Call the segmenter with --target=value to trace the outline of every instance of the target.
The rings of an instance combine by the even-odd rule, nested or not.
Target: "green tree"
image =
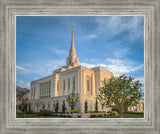
[[[27,111],[27,108],[28,104],[26,100],[22,99],[22,103],[21,104],[20,103],[18,107],[20,111],[25,112]]]
[[[36,99],[35,104],[37,111],[38,113],[38,107],[40,106],[40,102],[37,100]]]
[[[29,102],[27,103],[28,107],[28,111],[31,111],[31,102]]]
[[[71,108],[71,110],[74,110],[75,105],[76,107],[77,102],[79,102],[79,95],[77,93],[76,95],[74,91],[72,91],[72,92],[69,96],[68,94],[67,100],[68,104]]]
[[[58,113],[59,108],[59,104],[58,100],[57,100],[55,108],[55,112]]]
[[[96,99],[95,110],[98,111],[98,101],[96,97]]]
[[[113,77],[107,81],[105,79],[102,83],[102,87],[98,90],[100,91],[100,95],[97,97],[101,103],[102,105],[107,106],[112,108],[113,107],[119,110],[120,114],[120,118],[123,118],[123,113],[129,106],[133,106],[137,104],[139,102],[143,95],[143,93],[141,89],[142,84],[137,80],[138,81],[134,80],[131,76],[128,77],[124,75],[122,75],[118,77]]]
[[[88,103],[89,102],[85,101],[85,113],[88,109]]]
[[[65,100],[63,100],[62,108],[62,112],[65,113],[66,109],[65,102]]]

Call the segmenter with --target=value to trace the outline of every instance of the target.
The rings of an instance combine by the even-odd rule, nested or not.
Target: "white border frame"
[[[160,48],[159,44],[160,18],[159,16],[160,6],[159,0],[152,0],[152,2],[149,0],[144,1],[142,0],[137,1],[135,0],[126,1],[124,0],[103,1],[103,0],[98,1],[94,0],[87,1],[77,1],[67,0],[67,2],[63,0],[59,2],[57,0],[49,1],[41,0],[28,2],[24,0],[19,1],[17,0],[13,1],[9,0],[1,0],[1,6],[0,19],[1,17],[0,26],[0,31],[2,31],[0,50],[1,54],[0,61],[1,65],[0,68],[0,100],[0,132],[5,133],[50,133],[99,133],[131,133],[153,133],[157,134],[160,133],[160,115],[159,117],[160,109],[160,99],[157,98],[160,97],[160,92],[158,89],[160,85],[158,82],[160,79],[160,73],[159,68],[160,62],[158,59],[160,58],[159,53]],[[62,118],[56,119],[15,119],[16,115],[15,111],[16,105],[15,101],[16,99],[16,54],[16,46],[15,33],[16,29],[15,24],[16,16],[19,15],[41,15],[66,16],[73,15],[77,16],[86,15],[92,15],[96,16],[101,15],[107,16],[105,15],[140,15],[145,17],[145,45],[144,50],[145,64],[144,62],[145,70],[144,85],[145,90],[145,94],[144,103],[145,113],[144,118],[132,119],[87,119],[78,118],[72,119],[73,118],[61,119]]]

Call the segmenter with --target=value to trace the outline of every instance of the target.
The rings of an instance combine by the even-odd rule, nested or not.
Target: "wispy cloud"
[[[139,80],[143,85],[144,83],[144,77],[136,77],[135,80]]]
[[[126,74],[139,70],[143,69],[144,64],[143,66],[143,64],[138,65],[134,62],[126,60],[113,59],[107,58],[106,60],[102,62],[100,59],[99,62],[93,63],[88,61],[88,63],[83,62],[80,64],[89,68],[94,68],[92,67],[100,66],[112,72],[114,72],[112,73],[116,76],[122,75],[120,74]]]
[[[22,87],[22,88],[26,88],[30,89],[30,83],[27,82],[22,80],[16,80],[16,85]]]
[[[89,39],[89,40],[93,39],[98,38],[98,35],[94,34],[89,34],[91,35],[87,35],[85,38],[85,39]]]
[[[54,70],[64,65],[65,64],[65,60],[57,60],[59,59],[55,60],[51,61],[52,60],[44,61],[37,61],[33,63],[21,63],[21,64],[16,66],[17,75],[22,74],[22,75],[27,74],[38,74],[43,76],[50,75],[52,74],[53,70]]]
[[[53,53],[60,57],[63,57],[67,55],[69,53],[65,50],[55,48],[51,48],[50,46],[49,50],[52,51],[53,51]]]
[[[116,49],[113,53],[116,58],[121,58],[125,56],[129,53],[130,48],[124,48],[126,49],[122,48],[124,49],[117,50]]]
[[[133,41],[139,39],[143,39],[143,27],[141,25],[143,21],[143,17],[135,16],[129,17],[125,16],[127,17],[115,16],[111,16],[113,17],[105,18],[97,18],[96,21],[98,23],[98,27],[99,31],[108,31],[108,35],[113,38],[113,36],[119,35],[123,32],[128,32],[128,35],[126,40],[131,41]]]

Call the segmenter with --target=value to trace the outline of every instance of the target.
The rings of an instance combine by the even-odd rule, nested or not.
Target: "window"
[[[57,94],[59,97],[59,79],[57,82]]]
[[[68,79],[68,90],[70,90],[70,79]]]
[[[44,83],[40,84],[40,98],[49,98],[50,96],[51,89],[50,88],[50,84],[52,83],[48,82],[46,83]],[[35,91],[35,88],[34,89]]]
[[[53,101],[53,108],[55,108],[55,101]]]
[[[65,80],[63,80],[63,89],[65,92]]]
[[[104,105],[102,105],[102,110],[104,110]]]
[[[50,108],[50,102],[48,100],[48,108]]]
[[[90,91],[90,84],[88,79],[87,82],[87,91]]]
[[[73,77],[73,92],[75,88],[75,77]]]
[[[31,89],[31,100],[32,98],[32,87]]]

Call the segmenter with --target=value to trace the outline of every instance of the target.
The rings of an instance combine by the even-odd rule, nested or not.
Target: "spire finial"
[[[72,32],[74,32],[74,28],[72,26]]]
[[[77,55],[76,56],[76,51],[74,45],[74,29],[72,26],[72,35],[71,46],[70,50],[69,55],[67,58],[67,67],[69,65],[74,66],[78,66],[79,65],[79,61]]]

